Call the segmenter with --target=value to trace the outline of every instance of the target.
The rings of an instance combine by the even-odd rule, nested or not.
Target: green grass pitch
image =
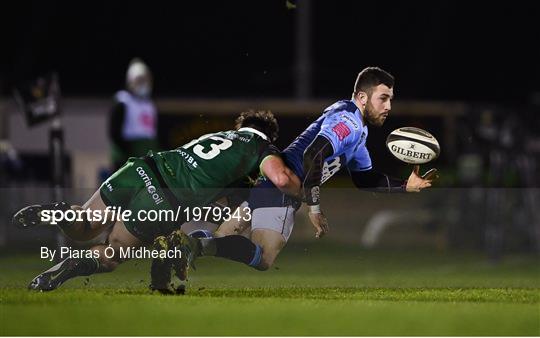
[[[147,290],[149,261],[132,261],[121,266],[116,272],[72,280],[56,291],[45,293],[30,292],[24,288],[29,280],[50,264],[33,256],[6,254],[0,256],[0,335],[396,335],[540,335],[540,267],[538,257],[507,255],[499,265],[491,265],[479,254],[453,254],[422,251],[367,251],[320,242],[304,244],[292,243],[286,248],[273,269],[266,272],[258,272],[242,265],[211,258],[200,259],[184,296],[161,296]]]

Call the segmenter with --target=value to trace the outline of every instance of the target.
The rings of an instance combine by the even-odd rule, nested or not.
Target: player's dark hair
[[[381,84],[383,84],[390,88],[394,87],[394,77],[389,73],[385,71],[378,67],[367,67],[361,71],[358,75],[355,83],[354,88],[353,96],[361,91],[371,95],[373,88]]]
[[[253,128],[262,132],[269,137],[272,142],[276,140],[278,136],[279,128],[278,124],[276,119],[271,111],[260,111],[251,110],[244,112],[242,112],[235,122],[235,130],[244,127],[249,127]]]

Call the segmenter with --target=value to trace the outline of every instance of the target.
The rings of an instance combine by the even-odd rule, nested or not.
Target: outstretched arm
[[[405,180],[401,180],[390,177],[373,169],[363,171],[350,171],[351,177],[355,186],[360,189],[370,190],[378,192],[405,192],[406,182]]]
[[[387,175],[376,171],[372,169],[364,171],[350,171],[351,176],[355,186],[361,189],[371,190],[379,192],[418,192],[423,189],[431,186],[432,180],[436,173],[436,169],[432,169],[425,173],[424,175],[420,176],[419,171],[419,166],[416,165],[408,179],[409,180],[401,180],[390,177]]]

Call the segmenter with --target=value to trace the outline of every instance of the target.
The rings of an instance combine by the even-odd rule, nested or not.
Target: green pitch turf
[[[365,251],[321,243],[312,244],[290,244],[273,269],[266,272],[255,271],[241,265],[217,259],[201,259],[184,296],[163,296],[147,291],[149,261],[128,262],[113,273],[72,280],[58,290],[48,293],[29,292],[25,288],[29,280],[50,264],[28,255],[0,255],[0,335],[7,335],[528,335],[540,335],[540,267],[536,256],[508,256],[498,265],[490,264],[479,254],[447,254],[432,252]]]

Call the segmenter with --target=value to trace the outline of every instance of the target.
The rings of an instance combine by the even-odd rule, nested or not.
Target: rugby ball
[[[401,161],[411,164],[422,164],[427,163],[437,158],[440,153],[440,147],[436,138],[427,131],[413,127],[402,127],[391,132],[388,136],[386,142],[387,147],[392,154]]]

